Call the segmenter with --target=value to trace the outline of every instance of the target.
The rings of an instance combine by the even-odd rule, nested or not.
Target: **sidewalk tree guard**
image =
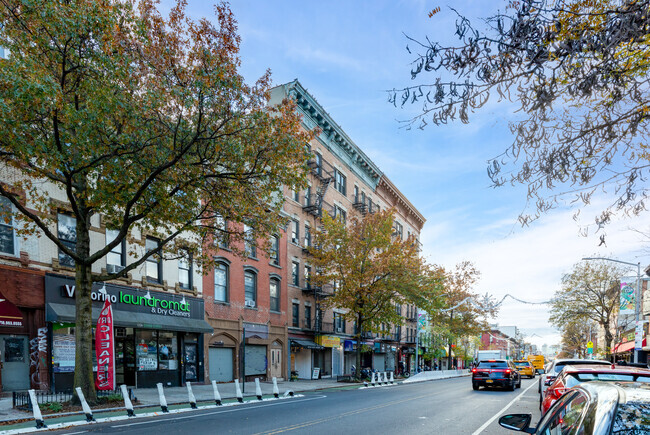
[[[0,119],[6,128],[0,146],[0,162],[5,173],[0,194],[11,201],[18,237],[46,236],[59,249],[58,265],[76,273],[76,350],[74,387],[80,387],[89,403],[96,402],[92,365],[91,284],[127,276],[151,257],[192,260],[199,267],[209,267],[214,253],[199,248],[223,236],[237,243],[245,238],[240,225],[223,229],[221,219],[250,224],[250,240],[264,239],[284,225],[279,194],[284,186],[304,186],[307,172],[305,143],[314,135],[301,130],[300,117],[291,101],[269,107],[271,79],[268,71],[254,85],[247,85],[239,72],[237,24],[226,3],[216,5],[214,24],[204,19],[194,21],[186,16],[184,2],[179,0],[166,19],[159,13],[153,0],[135,2],[114,0],[100,2],[41,0],[20,3],[20,14],[8,2],[0,6],[3,26],[0,43],[11,54],[0,63],[0,79],[4,85]],[[92,267],[126,239],[133,237],[135,229],[142,239],[129,244],[129,265],[117,273],[92,274]],[[115,238],[99,248],[90,245],[90,227],[99,225],[117,231]],[[147,237],[157,238],[158,246],[147,251],[139,246]],[[58,215],[68,215],[73,223],[57,232]]]

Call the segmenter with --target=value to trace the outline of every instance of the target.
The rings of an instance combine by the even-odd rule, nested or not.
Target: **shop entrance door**
[[[29,373],[28,336],[18,336],[0,335],[0,344],[1,360],[3,364],[1,375],[2,377],[2,390],[7,391],[26,390],[30,388]]]
[[[281,378],[282,356],[281,348],[271,348],[271,361],[270,374],[271,378],[275,377],[277,378]]]
[[[197,356],[197,350],[198,348],[196,343],[185,343],[184,347],[184,351],[185,381],[190,381],[192,382],[197,381],[197,374],[198,372],[197,367],[198,363]]]
[[[134,341],[133,328],[116,328],[115,331],[116,335],[115,346],[115,360],[116,364],[115,368],[116,374],[116,386],[123,384],[130,386],[135,386],[135,346]]]

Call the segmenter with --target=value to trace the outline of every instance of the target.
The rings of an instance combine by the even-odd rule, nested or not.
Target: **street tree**
[[[437,298],[443,278],[438,268],[424,264],[419,254],[419,245],[413,235],[404,240],[393,230],[394,222],[392,210],[384,210],[376,213],[370,213],[362,218],[352,217],[348,223],[324,213],[322,229],[316,233],[314,247],[310,249],[311,261],[316,271],[310,282],[317,287],[332,286],[334,293],[324,301],[324,307],[336,307],[345,311],[343,317],[347,320],[355,322],[354,334],[357,342],[356,357],[356,367],[361,368],[361,352],[364,332],[386,332],[385,325],[402,325],[403,317],[396,311],[396,305],[412,304],[428,312],[433,312],[437,306]],[[360,377],[360,369],[355,376]]]
[[[624,269],[605,261],[585,261],[576,264],[571,272],[563,277],[561,289],[557,290],[551,302],[551,311],[550,322],[559,329],[563,330],[576,322],[588,323],[592,322],[600,326],[604,332],[605,355],[610,355],[619,308],[620,286],[620,279],[624,274]]]
[[[528,200],[536,206],[520,215],[521,224],[527,224],[544,212],[567,200],[587,205],[595,192],[606,191],[612,200],[595,220],[599,226],[607,224],[615,212],[638,214],[644,211],[649,189],[647,182],[650,165],[648,142],[650,111],[650,91],[647,74],[650,63],[650,0],[519,0],[510,2],[506,9],[486,19],[485,30],[477,28],[468,18],[457,13],[456,32],[459,42],[448,46],[431,39],[420,40],[409,38],[407,50],[414,55],[410,76],[419,83],[389,92],[389,99],[394,105],[420,104],[421,108],[415,117],[404,121],[406,126],[424,128],[429,124],[441,125],[456,119],[468,123],[471,114],[491,100],[508,101],[521,116],[509,124],[515,140],[508,148],[488,162],[488,174],[494,186],[522,184],[528,187]]]
[[[447,348],[448,362],[448,367],[451,367],[451,346],[454,341],[462,337],[476,335],[488,329],[487,319],[496,315],[498,309],[483,304],[481,299],[472,289],[480,277],[480,273],[471,262],[465,261],[458,264],[451,270],[443,270],[444,282],[440,298],[444,309],[435,311],[431,317],[431,322],[437,327],[447,332],[448,336]]]
[[[95,400],[92,358],[91,290],[93,282],[116,279],[142,266],[148,257],[184,257],[206,267],[213,253],[200,249],[213,235],[224,236],[223,219],[249,224],[251,233],[245,235],[236,228],[228,228],[230,239],[255,238],[276,231],[281,225],[282,185],[300,186],[305,183],[307,155],[304,146],[311,137],[301,132],[300,117],[290,101],[269,108],[270,72],[249,86],[239,72],[239,42],[235,18],[225,3],[215,6],[215,22],[187,18],[184,1],[179,0],[167,18],[160,14],[155,0],[41,0],[31,1],[9,0],[0,2],[0,46],[8,49],[9,57],[0,62],[0,121],[4,127],[0,143],[2,179],[0,194],[11,202],[20,236],[45,236],[59,248],[60,256],[72,262],[76,279],[76,349],[74,383],[91,402]],[[134,231],[158,238],[159,245],[145,253],[129,252],[129,264],[118,273],[93,274],[91,268]],[[100,221],[106,228],[117,230],[117,236],[102,248],[91,247],[90,229]],[[57,212],[62,209],[74,219],[72,245],[56,231]]]
[[[590,340],[590,333],[592,330],[591,322],[586,322],[582,320],[577,321],[571,321],[564,325],[562,329],[561,342],[562,350],[575,357],[586,358],[587,344]]]

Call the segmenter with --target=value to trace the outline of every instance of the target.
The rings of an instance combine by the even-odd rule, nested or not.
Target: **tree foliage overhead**
[[[492,99],[507,100],[515,104],[524,118],[509,124],[515,140],[504,152],[489,161],[488,174],[494,186],[510,183],[528,185],[528,198],[535,203],[535,211],[519,217],[524,225],[567,198],[588,205],[593,194],[602,189],[613,195],[613,201],[595,221],[605,225],[616,211],[638,214],[644,210],[649,191],[647,178],[650,162],[648,143],[650,107],[650,89],[647,75],[650,64],[650,0],[522,0],[510,2],[508,9],[487,19],[487,31],[478,30],[467,18],[460,15],[456,23],[457,46],[444,46],[427,38],[424,42],[409,38],[415,56],[411,73],[413,79],[422,79],[428,82],[390,91],[390,100],[394,105],[421,104],[420,114],[405,123],[409,127],[445,124],[458,118],[466,124],[471,113]],[[439,76],[430,80],[431,73]]]
[[[613,331],[616,327],[617,314],[619,310],[620,294],[620,279],[624,274],[624,269],[606,261],[585,261],[575,265],[571,272],[563,277],[561,289],[556,292],[552,300],[550,322],[559,329],[563,330],[576,322],[593,322],[603,328],[605,337],[605,353],[610,354],[614,335]]]
[[[282,186],[305,184],[307,155],[304,145],[311,137],[301,131],[300,117],[290,101],[269,108],[271,79],[268,72],[253,85],[246,84],[239,71],[237,24],[226,3],[215,6],[215,24],[205,19],[194,21],[185,15],[185,1],[179,0],[166,19],[157,10],[155,0],[1,0],[0,5],[0,45],[10,51],[7,59],[0,61],[0,123],[4,126],[0,142],[1,195],[10,200],[22,225],[18,233],[44,235],[76,263],[77,352],[75,382],[90,400],[95,398],[92,378],[91,283],[126,275],[152,255],[178,255],[189,250],[197,261],[210,262],[211,252],[200,249],[215,233],[223,232],[222,219],[247,223],[252,229],[251,240],[277,230],[284,223],[280,216]],[[90,268],[134,231],[160,238],[160,248],[143,253],[132,252],[125,269],[116,274],[93,275]],[[57,211],[63,209],[76,219],[76,247],[63,243],[56,230]],[[105,246],[90,246],[91,220],[99,215],[104,226],[120,233]],[[246,236],[240,231],[230,235],[238,240]]]

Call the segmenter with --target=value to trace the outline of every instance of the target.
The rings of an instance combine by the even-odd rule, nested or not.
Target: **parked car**
[[[650,384],[639,382],[607,382],[596,381],[585,382],[570,390],[557,401],[540,421],[536,428],[530,428],[532,414],[511,414],[502,416],[498,421],[501,426],[508,429],[533,434],[592,434],[596,435],[615,434],[650,434]]]
[[[636,367],[631,367],[608,365],[582,365],[566,365],[551,385],[546,389],[542,403],[541,411],[543,416],[552,405],[556,401],[568,390],[583,382],[592,381],[628,381],[641,382],[650,384],[650,369],[644,369]]]
[[[610,365],[610,362],[603,360],[573,359],[555,359],[550,365],[545,368],[545,373],[541,373],[538,388],[540,410],[543,399],[545,389],[552,383],[565,365],[578,364],[585,364]]]
[[[520,375],[521,376],[525,376],[529,378],[534,378],[536,374],[536,372],[533,366],[529,361],[524,360],[520,360],[518,361],[514,361],[514,364],[518,371]]]
[[[517,388],[521,388],[521,378],[515,366],[511,361],[503,359],[492,359],[490,360],[480,361],[475,368],[472,369],[472,386],[474,390],[478,390],[481,386],[488,387],[498,386],[505,387],[513,391]]]

